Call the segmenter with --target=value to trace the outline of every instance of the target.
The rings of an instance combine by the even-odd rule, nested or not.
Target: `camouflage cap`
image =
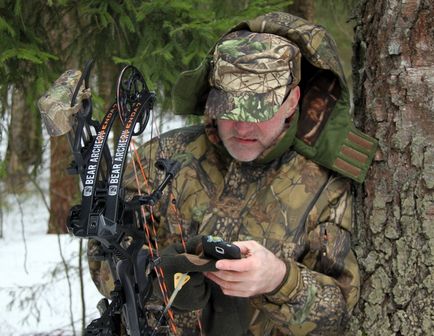
[[[210,74],[211,87],[204,112],[214,119],[223,119],[250,122],[259,122],[268,120],[274,116],[289,91],[300,82],[300,65],[301,55],[298,47],[287,39],[277,35],[265,33],[255,33],[245,30],[241,30],[227,34],[216,46],[213,57],[213,67]]]

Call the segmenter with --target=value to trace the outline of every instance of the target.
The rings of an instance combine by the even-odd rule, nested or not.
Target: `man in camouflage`
[[[180,292],[189,298],[173,303],[182,335],[199,335],[196,318],[190,311],[201,310],[202,333],[209,335],[334,335],[342,332],[359,295],[360,280],[356,258],[351,249],[352,203],[349,178],[361,182],[372,159],[375,141],[354,128],[348,117],[347,90],[334,44],[322,28],[285,13],[272,13],[238,25],[218,42],[200,68],[182,76],[174,90],[175,108],[179,113],[204,114],[204,124],[171,131],[143,147],[144,163],[163,155],[181,161],[182,167],[171,188],[179,209],[176,214],[170,210],[170,199],[165,199],[155,211],[159,223],[158,236],[160,244],[169,246],[179,234],[179,221],[187,238],[211,234],[232,242],[240,247],[243,257],[238,260],[220,260],[215,263],[213,271],[200,273],[200,291],[186,284]],[[90,248],[90,262],[93,279],[105,294],[110,289],[109,278],[102,264],[93,260]]]

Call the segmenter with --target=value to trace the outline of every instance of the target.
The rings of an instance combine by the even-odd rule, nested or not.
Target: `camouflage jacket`
[[[333,335],[341,331],[359,295],[359,277],[356,259],[350,247],[350,233],[352,221],[352,205],[348,179],[333,174],[289,149],[280,157],[265,164],[251,163],[241,163],[224,154],[208,140],[203,126],[195,126],[169,132],[142,149],[143,164],[149,167],[149,160],[162,155],[182,161],[182,168],[173,182],[172,189],[178,208],[177,213],[171,212],[170,199],[164,199],[156,213],[159,224],[159,244],[163,247],[179,235],[178,223],[181,222],[184,233],[187,237],[199,234],[211,234],[220,236],[228,241],[255,240],[266,247],[287,263],[289,271],[280,287],[274,292],[244,301],[248,309],[249,335]],[[111,285],[107,269],[101,270],[101,263],[91,261],[91,271],[98,288],[107,294]],[[180,327],[194,328],[196,321],[195,316],[178,316]],[[132,175],[126,178],[126,183],[134,184]]]
[[[173,242],[179,235],[179,222],[187,238],[199,234],[217,235],[228,241],[254,240],[263,245],[286,263],[288,271],[282,283],[274,292],[242,300],[223,296],[222,305],[215,307],[214,314],[202,315],[202,322],[209,335],[334,335],[341,332],[359,296],[360,280],[356,258],[351,249],[352,203],[349,181],[343,175],[362,183],[375,152],[376,141],[355,128],[350,118],[347,88],[334,43],[324,29],[286,13],[272,13],[233,27],[232,31],[244,29],[275,34],[285,37],[297,44],[304,56],[300,86],[303,94],[296,118],[273,146],[265,151],[260,158],[250,163],[242,163],[231,158],[222,147],[213,119],[205,114],[205,126],[195,126],[172,131],[142,147],[141,156],[146,167],[152,167],[156,158],[162,156],[179,160],[183,164],[171,187],[178,210],[173,212],[172,199],[164,198],[155,209],[160,247]],[[178,114],[203,114],[205,99],[210,88],[208,79],[211,61],[208,56],[200,67],[181,76],[174,88],[174,106]],[[108,294],[111,285],[108,268],[102,263],[90,260],[92,277],[102,292]],[[177,314],[182,335],[197,335],[195,314]],[[135,185],[135,177],[127,173],[124,178],[127,185]],[[233,311],[236,318],[226,315],[219,320],[215,317],[229,310]],[[159,176],[151,171],[149,176]],[[89,252],[92,256],[92,243]]]

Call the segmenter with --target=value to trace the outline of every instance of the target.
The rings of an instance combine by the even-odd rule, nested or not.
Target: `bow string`
[[[82,186],[81,203],[71,209],[67,225],[70,232],[76,237],[96,240],[100,245],[101,254],[96,257],[100,260],[108,262],[115,285],[109,302],[104,299],[102,316],[92,321],[85,331],[85,335],[119,335],[123,319],[129,335],[176,335],[177,331],[170,305],[174,298],[169,297],[163,271],[158,265],[159,251],[157,230],[158,224],[154,214],[154,208],[181,167],[179,162],[166,158],[159,158],[155,163],[155,168],[163,176],[158,185],[151,186],[134,138],[142,134],[145,130],[151,117],[155,100],[155,94],[149,90],[143,76],[138,69],[130,65],[123,68],[119,75],[116,87],[116,99],[100,122],[92,118],[92,104],[89,86],[89,80],[92,60],[86,65],[72,95],[70,109],[80,104],[78,112],[72,116],[64,117],[67,121],[73,120],[68,136],[72,151],[73,161],[68,170],[70,174],[79,174]],[[150,273],[154,269],[165,306],[150,309],[147,304],[153,289]],[[126,190],[123,184],[123,179],[129,154],[136,185],[135,195],[127,200],[130,190]],[[49,131],[57,127],[58,116],[51,111],[43,112],[40,106],[43,117],[51,136],[59,133]],[[112,128],[116,121],[121,122],[121,131],[113,150],[109,144],[113,134]],[[169,191],[170,206],[178,218],[175,199]],[[181,242],[185,248],[181,221],[178,219]]]

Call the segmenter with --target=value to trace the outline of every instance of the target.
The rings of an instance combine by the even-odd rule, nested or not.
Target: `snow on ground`
[[[18,196],[11,194],[1,196],[0,213],[3,226],[3,238],[0,238],[0,336],[58,336],[81,335],[81,320],[82,312],[78,272],[79,239],[68,235],[46,235],[49,213],[43,202],[42,197],[35,188],[30,187],[31,193]],[[97,302],[102,298],[91,280],[87,267],[87,262],[83,258],[86,313],[86,325],[99,315],[96,309]],[[163,131],[182,126],[182,120],[178,118],[173,118],[164,122]],[[48,177],[39,177],[38,181],[42,187],[45,197],[48,195]],[[62,255],[69,265],[69,286],[62,260]]]
[[[71,323],[71,310],[76,331],[80,329],[82,311],[77,266],[78,268],[79,239],[66,235],[46,235],[48,212],[37,194],[25,198],[21,197],[17,199],[14,195],[8,195],[6,199],[9,204],[14,206],[8,211],[3,210],[3,237],[0,241],[0,336],[31,335],[74,335]],[[87,323],[98,316],[95,306],[100,296],[92,282],[86,267],[84,271]],[[61,253],[70,266],[69,275],[72,289],[69,289]],[[20,207],[16,206],[20,202]]]

